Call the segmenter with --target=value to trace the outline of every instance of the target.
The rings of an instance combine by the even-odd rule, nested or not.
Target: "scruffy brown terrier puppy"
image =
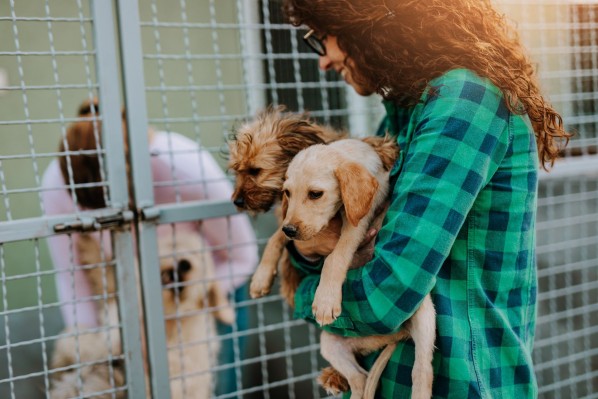
[[[238,209],[252,213],[266,212],[280,200],[285,173],[292,158],[300,151],[315,144],[325,144],[347,136],[329,127],[319,125],[307,118],[305,114],[284,113],[284,107],[268,107],[253,120],[241,126],[228,144],[229,150],[229,168],[234,172],[236,179],[232,200]],[[280,259],[281,278],[281,293],[290,305],[294,305],[294,293],[299,281],[298,273],[290,266],[284,246],[286,240],[280,231],[268,241],[264,252],[271,255],[262,259],[258,267],[259,273],[254,275],[249,292],[254,299],[268,294],[276,273],[276,268]],[[322,234],[331,233],[325,230]]]
[[[202,399],[211,397],[213,385],[210,365],[214,365],[219,349],[219,341],[211,339],[216,335],[215,318],[231,325],[235,316],[224,292],[214,278],[214,265],[210,253],[206,252],[202,237],[198,234],[185,231],[177,233],[174,239],[171,234],[162,235],[159,241],[160,267],[167,347],[172,399],[195,398]],[[106,342],[106,332],[80,335],[78,345],[73,336],[65,336],[58,341],[52,360],[52,368],[69,366],[84,362],[94,362],[93,366],[85,366],[80,369],[82,393],[102,392],[120,387],[124,384],[124,371],[119,362],[108,367],[109,349],[101,342]],[[82,264],[91,266],[86,270],[94,295],[108,294],[106,305],[102,304],[98,312],[101,325],[115,326],[119,324],[117,302],[113,295],[116,291],[114,264],[102,256],[98,240],[84,233],[77,238],[76,245]],[[77,369],[53,376],[50,398],[59,399],[78,396]],[[112,329],[110,334],[111,354],[117,358],[122,353],[119,329]],[[116,394],[117,398],[126,397],[122,390]],[[97,398],[112,398],[111,393]],[[206,307],[214,307],[215,311],[209,312]]]

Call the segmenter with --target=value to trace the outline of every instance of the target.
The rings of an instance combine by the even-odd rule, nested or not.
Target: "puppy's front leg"
[[[261,261],[256,270],[252,278],[250,286],[250,294],[252,298],[259,298],[268,294],[272,286],[274,278],[277,272],[277,266],[287,239],[281,229],[278,229],[269,239],[265,248]]]
[[[344,220],[342,231],[338,242],[335,248],[326,259],[323,266],[320,282],[316,291],[312,305],[312,311],[317,322],[321,325],[331,324],[341,313],[342,291],[342,287],[353,256],[366,232],[369,224],[369,218],[363,218],[359,223],[357,227],[352,226],[349,222]]]

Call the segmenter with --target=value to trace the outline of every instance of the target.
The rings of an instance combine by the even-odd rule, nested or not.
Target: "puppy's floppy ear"
[[[379,185],[375,177],[360,164],[353,162],[343,162],[334,171],[336,177],[338,181],[345,210],[348,220],[353,226],[357,226],[360,220],[368,213],[370,209]]]

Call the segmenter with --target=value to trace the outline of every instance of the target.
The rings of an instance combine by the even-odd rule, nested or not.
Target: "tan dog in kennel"
[[[205,245],[200,235],[196,233],[185,232],[176,234],[176,239],[167,234],[159,237],[160,267],[165,323],[169,370],[171,381],[171,395],[173,399],[192,398],[202,399],[211,397],[214,382],[209,368],[215,363],[219,349],[215,326],[216,319],[232,325],[235,316],[224,291],[214,279],[214,265],[210,253],[205,251]],[[112,391],[116,391],[116,398],[126,398],[125,391],[117,389],[124,385],[124,371],[122,362],[118,361],[112,365],[108,364],[109,353],[118,358],[122,351],[119,329],[112,328],[110,332],[110,347],[100,344],[108,339],[105,332],[83,334],[77,338],[68,335],[58,340],[52,360],[52,368],[73,366],[79,363],[91,363],[78,369],[71,369],[53,376],[50,397],[54,399],[64,399],[97,392],[109,392],[92,396],[96,398],[112,398]],[[100,245],[95,238],[87,234],[81,234],[75,241],[82,265],[87,265],[86,272],[91,283],[94,296],[107,294],[106,304],[99,309],[100,325],[116,326],[119,322],[117,302],[114,296],[116,289],[114,265],[102,257]],[[204,310],[207,306],[216,308],[212,313]],[[79,379],[82,384],[79,390]]]

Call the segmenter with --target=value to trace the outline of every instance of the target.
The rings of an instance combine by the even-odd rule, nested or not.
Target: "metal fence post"
[[[141,219],[137,225],[138,253],[144,310],[144,318],[146,329],[152,398],[170,399],[170,389],[166,342],[164,327],[162,296],[154,294],[162,289],[159,271],[156,231],[156,224],[144,217],[144,210],[154,205],[153,191],[148,140],[147,134],[148,128],[145,94],[143,62],[139,12],[137,1],[117,0],[117,9],[124,89],[132,179],[133,179],[133,192],[135,207]]]

